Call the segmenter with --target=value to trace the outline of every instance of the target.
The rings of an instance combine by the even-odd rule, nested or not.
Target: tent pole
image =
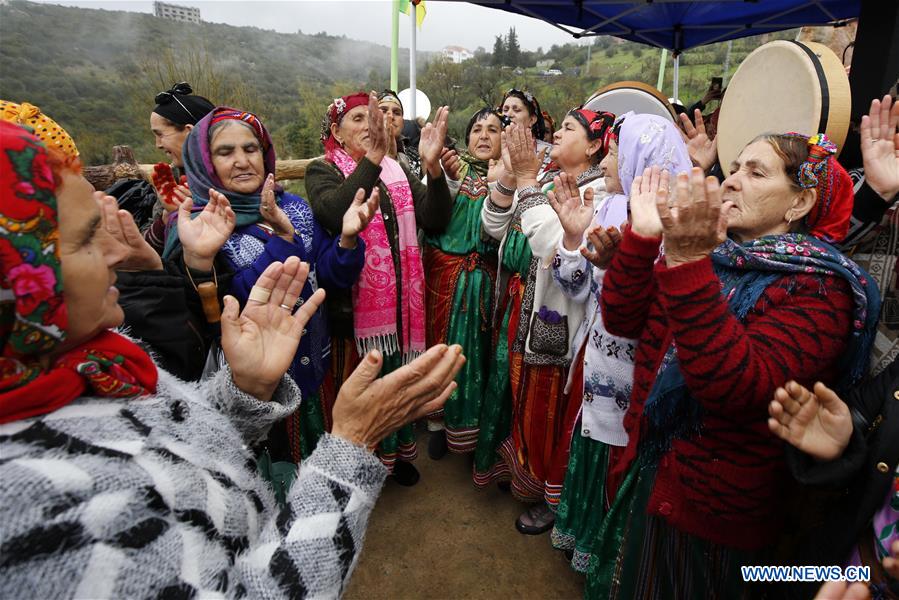
[[[661,52],[658,75],[657,83],[656,88],[662,92],[666,67],[668,52],[667,48],[663,48]]]
[[[417,6],[412,5],[410,12],[411,33],[410,50],[410,81],[411,99],[410,104],[411,120],[415,121],[417,117],[416,112],[416,97],[417,93],[416,86],[416,43],[417,11]]]
[[[676,52],[673,57],[674,61],[673,70],[673,96],[676,101],[680,102],[679,95],[679,64],[680,54]]]

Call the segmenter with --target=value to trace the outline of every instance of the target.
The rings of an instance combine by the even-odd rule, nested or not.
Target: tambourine
[[[730,82],[723,99],[717,126],[718,151],[720,164],[725,172],[747,144],[760,134],[795,132],[810,136],[823,131],[841,150],[847,135],[851,111],[851,95],[848,78],[840,59],[826,46],[812,42],[781,41],[768,43],[756,49],[741,63]]]
[[[622,81],[605,86],[594,93],[585,103],[584,108],[597,112],[604,111],[611,112],[617,116],[632,111],[639,114],[653,114],[677,123],[676,113],[666,97],[653,86],[637,81]]]

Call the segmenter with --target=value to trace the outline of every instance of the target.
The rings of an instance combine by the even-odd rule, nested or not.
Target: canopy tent
[[[862,0],[558,0],[468,0],[473,3],[543,20],[576,37],[600,35],[609,35],[679,52],[694,47],[726,40],[858,17]]]

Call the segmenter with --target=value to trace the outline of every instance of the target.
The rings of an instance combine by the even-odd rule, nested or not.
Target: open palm
[[[685,132],[684,136],[689,155],[693,162],[705,172],[709,171],[718,159],[717,148],[717,139],[709,139],[700,109],[695,109],[695,127],[686,114],[682,113],[679,117]]]
[[[847,405],[831,390],[819,382],[815,385],[814,392],[791,380],[783,387],[776,390],[774,399],[769,406],[769,429],[776,435],[807,454],[819,460],[832,460],[840,456],[848,444],[853,428],[851,415]]]
[[[893,103],[890,95],[885,95],[882,101],[872,100],[869,115],[863,116],[860,128],[861,146],[866,183],[888,202],[899,192],[899,131],[899,102]]]
[[[579,245],[586,230],[593,221],[594,211],[593,203],[594,191],[591,187],[584,192],[583,202],[575,179],[564,172],[554,178],[554,189],[547,194],[551,205],[558,215],[561,224],[565,232],[565,236]]]
[[[309,273],[309,266],[295,257],[289,257],[284,263],[274,262],[267,267],[253,287],[271,292],[266,302],[248,300],[244,310],[238,314],[238,303],[232,296],[226,297],[221,320],[222,338],[222,349],[232,372],[233,379],[240,389],[264,399],[271,394],[292,362],[304,328],[324,300],[325,290],[318,290],[293,314],[292,309],[300,295]]]
[[[447,132],[447,123],[449,110],[445,105],[437,109],[433,122],[425,125],[420,134],[419,149],[419,153],[422,163],[428,166],[437,165],[442,152]]]
[[[224,195],[210,187],[209,194],[209,201],[200,213],[191,219],[192,198],[180,203],[177,229],[179,238],[184,249],[185,254],[204,259],[210,259],[214,257],[234,230],[236,218],[228,200]]]

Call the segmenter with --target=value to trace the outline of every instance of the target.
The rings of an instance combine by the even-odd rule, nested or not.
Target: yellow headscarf
[[[20,104],[0,99],[0,119],[29,127],[34,130],[34,134],[49,148],[57,149],[68,157],[75,158],[79,157],[79,152],[71,136],[60,126],[54,120],[43,114],[39,108],[27,102]]]

